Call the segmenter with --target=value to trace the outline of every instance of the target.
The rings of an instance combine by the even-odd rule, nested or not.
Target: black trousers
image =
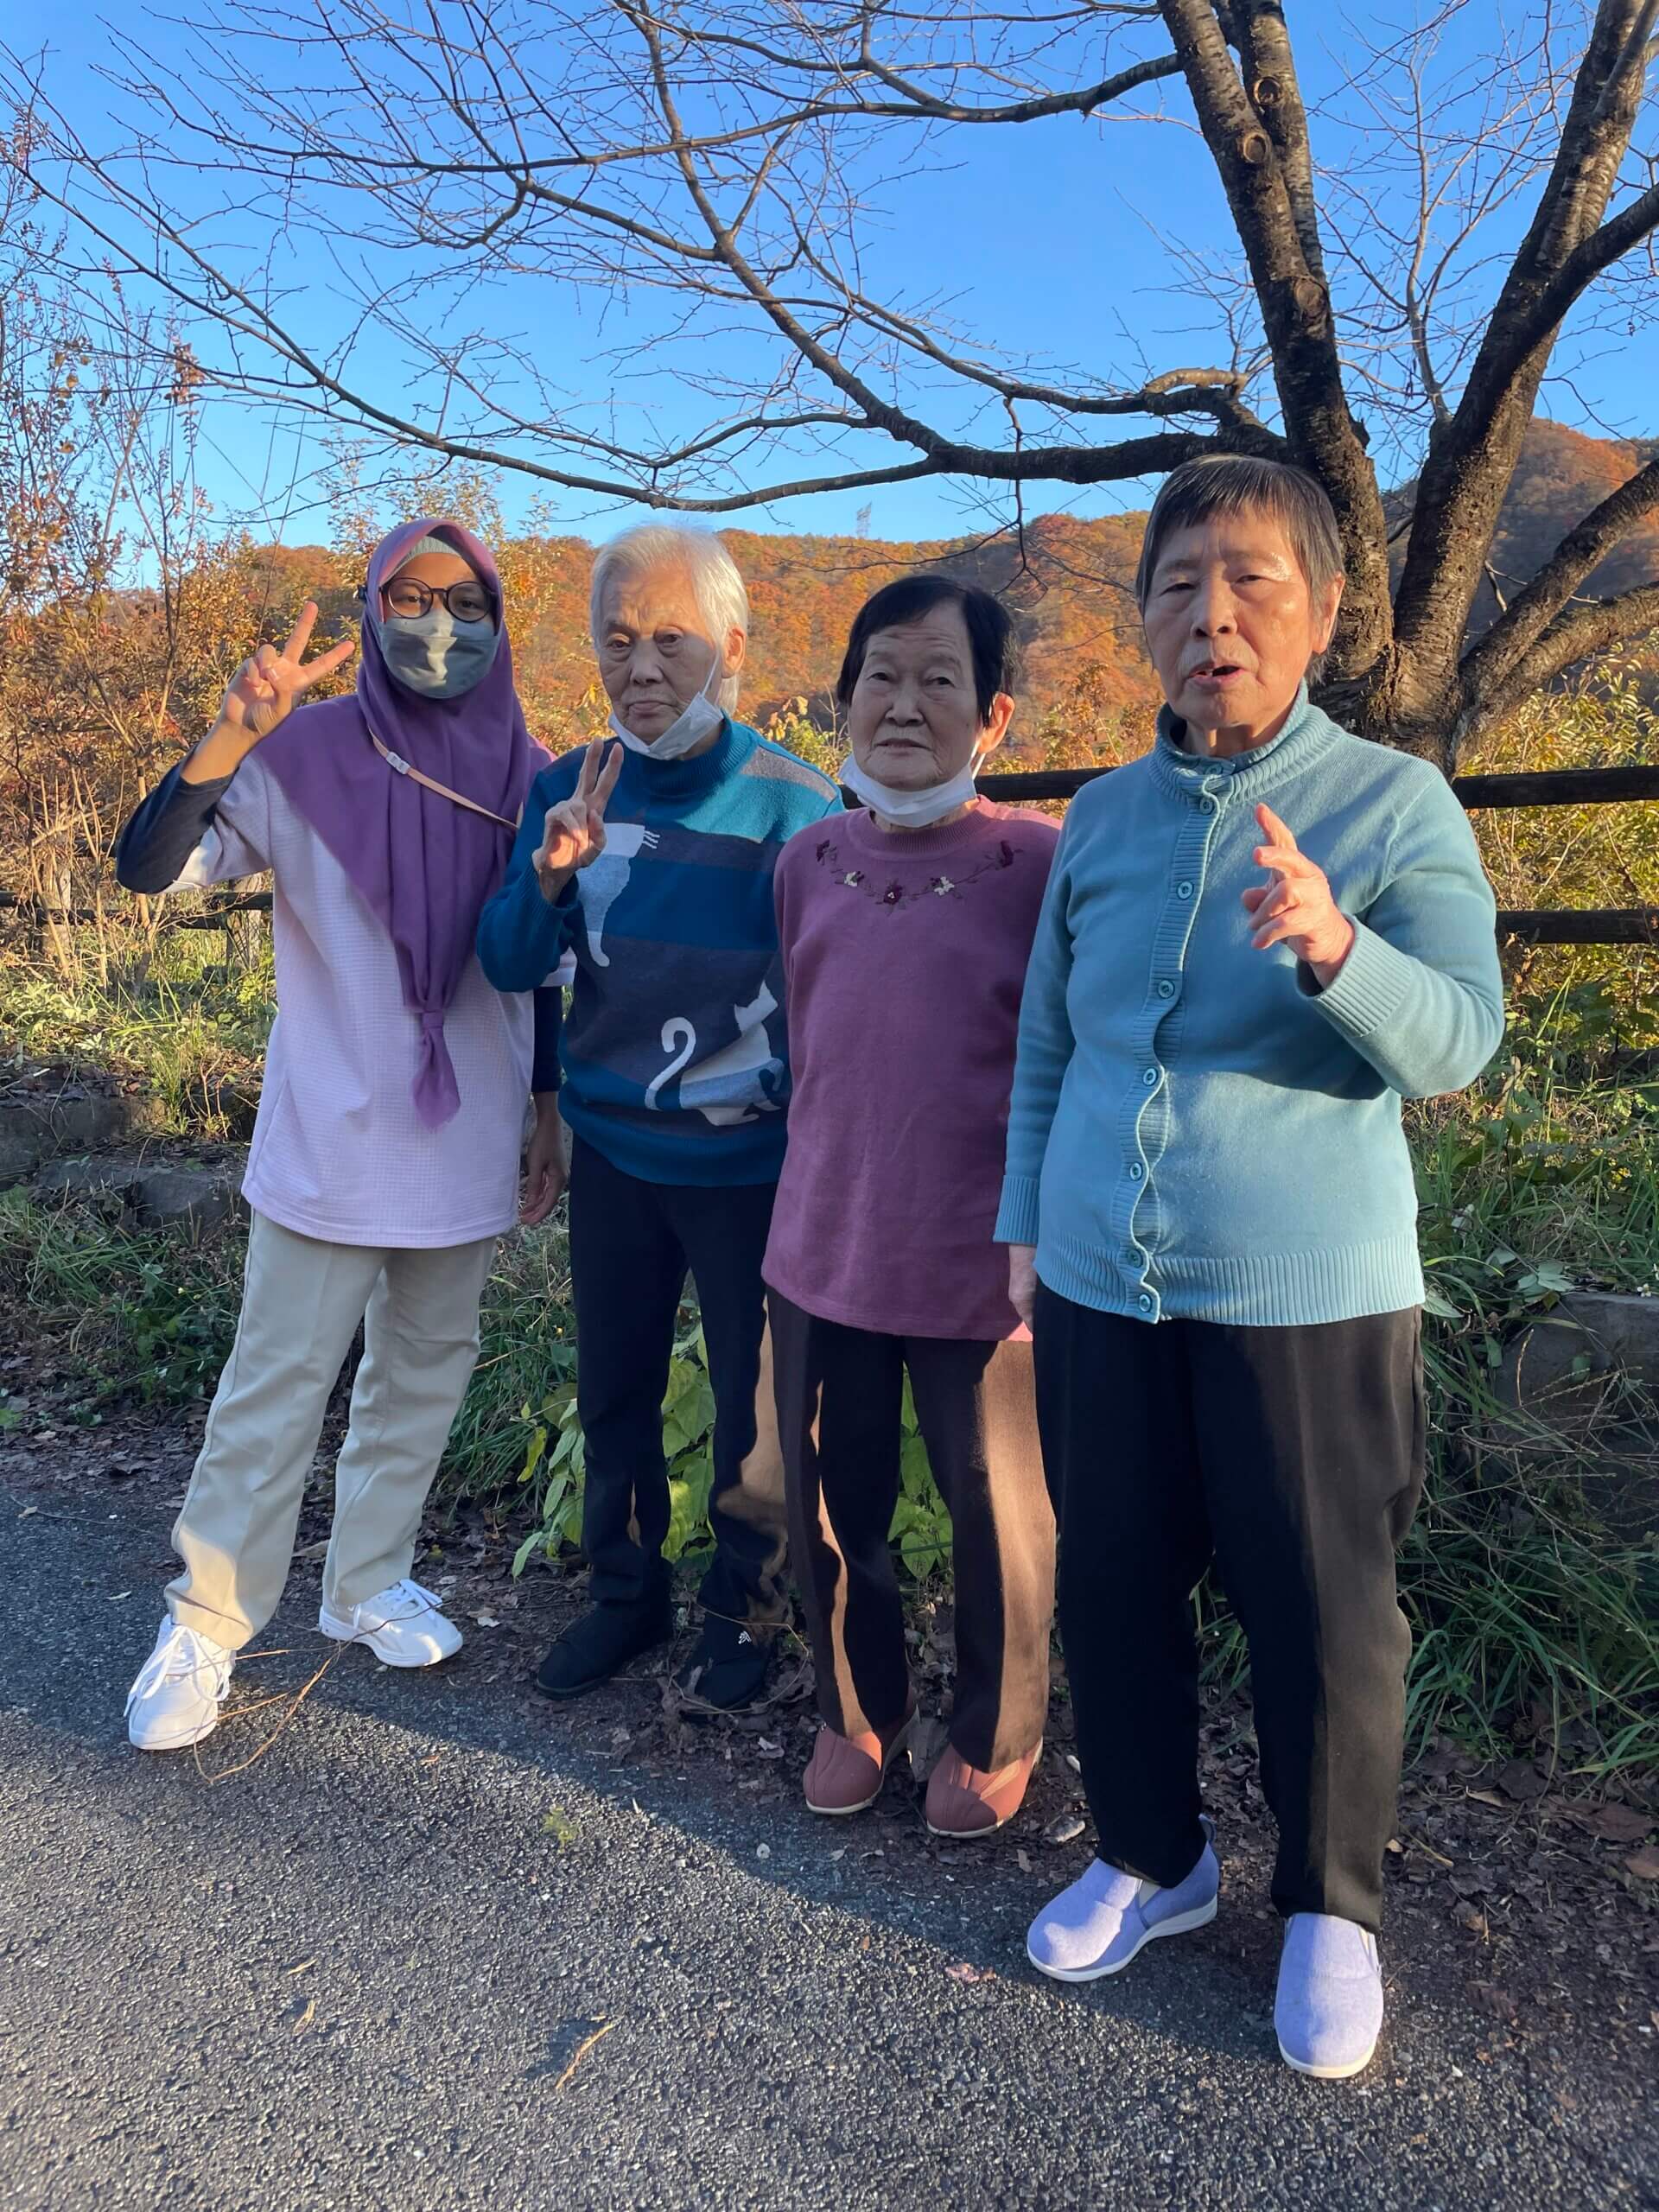
[[[1281,1912],[1325,1912],[1377,1929],[1382,1856],[1393,1826],[1402,1747],[1408,1627],[1397,1605],[1394,1558],[1422,1493],[1425,1437],[1419,1312],[1408,1311],[1317,1326],[1244,1327],[1177,1319],[1149,1325],[1084,1308],[1040,1287],[1034,1329],[1039,1421],[1059,1525],[1058,1619],[1075,1711],[1080,1764],[1103,1859],[1165,1885],[1182,1880],[1203,1849],[1198,1780],[1198,1672],[1190,1595],[1212,1555],[1248,1641],[1264,1790],[1280,1831],[1272,1898]]]
[[[700,1591],[707,1610],[758,1626],[774,1624],[785,1612],[780,1580],[786,1546],[781,1463],[772,1407],[761,1268],[775,1193],[775,1185],[710,1187],[657,1185],[627,1175],[578,1138],[574,1148],[569,1189],[571,1262],[577,1338],[577,1399],[586,1450],[582,1538],[596,1602],[636,1604],[665,1587],[670,1571],[661,1554],[671,1513],[662,1420],[679,1302],[689,1271],[696,1283],[715,1408],[710,1517],[717,1549]]]
[[[928,1461],[951,1518],[957,1670],[950,1741],[969,1765],[992,1770],[1028,1753],[1042,1737],[1047,1708],[1055,1531],[1038,1444],[1030,1344],[899,1337],[844,1326],[807,1314],[774,1293],[771,1300],[779,1432],[787,1478],[791,1541],[813,1650],[820,1713],[841,1734],[891,1733],[912,1702],[901,1597],[888,1538],[900,1487],[902,1392],[907,1370]]]

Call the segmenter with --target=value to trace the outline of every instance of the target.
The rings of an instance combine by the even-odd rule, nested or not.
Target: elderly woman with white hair
[[[569,952],[575,985],[563,1039],[564,1114],[573,1134],[569,1231],[586,1471],[582,1544],[590,1564],[592,1606],[544,1656],[537,1683],[549,1696],[574,1697],[596,1686],[671,1633],[669,1572],[661,1553],[671,1515],[661,1418],[678,1306],[688,1272],[695,1279],[716,1412],[709,1510],[716,1554],[702,1585],[703,1630],[681,1681],[704,1703],[728,1710],[751,1703],[763,1687],[782,1601],[785,1525],[775,1431],[757,1429],[766,1312],[761,1267],[783,1157],[789,1083],[772,885],[776,857],[791,836],[840,807],[830,780],[732,718],[749,622],[742,578],[717,537],[684,525],[645,524],[602,548],[593,574],[590,621],[613,735],[561,759],[534,784],[504,886],[482,914],[477,949],[486,976],[505,992],[539,985]]]

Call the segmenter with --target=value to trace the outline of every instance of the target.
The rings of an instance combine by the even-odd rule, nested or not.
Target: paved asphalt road
[[[467,1654],[439,1675],[398,1675],[348,1653],[264,1761],[209,1790],[189,1758],[139,1758],[124,1742],[121,1696],[155,1630],[156,1539],[60,1499],[34,1510],[0,1489],[0,2207],[439,2212],[448,2207],[1067,2208],[1582,2208],[1659,2203],[1659,2133],[1636,2084],[1541,2044],[1478,2061],[1483,2026],[1395,1967],[1390,2042],[1366,2084],[1321,2087],[1289,2075],[1273,2051],[1267,1990],[1205,1936],[1154,1948],[1122,1982],[1072,1992],[1040,1982],[1021,1957],[1034,1884],[1011,1863],[964,1899],[946,1872],[861,1858],[859,1832],[768,1815],[702,1767],[646,1781],[572,1745],[557,1717],[469,1675]],[[296,1595],[283,1642],[315,1648]]]

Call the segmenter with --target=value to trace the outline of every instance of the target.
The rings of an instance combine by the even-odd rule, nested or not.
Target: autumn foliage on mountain
[[[1082,760],[1116,759],[1142,749],[1159,694],[1142,647],[1132,588],[1145,517],[1135,512],[1090,521],[1054,513],[992,537],[901,543],[854,537],[774,535],[731,529],[722,534],[748,584],[753,624],[744,686],[744,713],[762,724],[800,700],[821,728],[833,722],[832,687],[852,619],[865,598],[883,583],[915,568],[938,568],[999,594],[1016,613],[1024,669],[1010,751],[1027,760],[1075,750]],[[1534,425],[1503,512],[1474,626],[1484,627],[1497,610],[1494,589],[1510,598],[1545,562],[1568,529],[1640,466],[1643,454],[1631,443],[1595,439],[1542,419]],[[575,537],[520,541],[511,551],[532,601],[515,624],[515,652],[526,690],[537,702],[573,704],[593,679],[586,622],[589,546]],[[1590,580],[1586,590],[1600,595],[1659,575],[1659,524],[1635,532]],[[1408,486],[1393,500],[1409,502]]]
[[[78,488],[67,473],[48,502],[19,496],[0,519],[0,890],[63,911],[104,897],[104,862],[121,818],[147,785],[208,725],[227,676],[262,639],[283,636],[308,595],[320,601],[319,645],[354,630],[366,554],[389,518],[367,493],[337,505],[331,546],[285,547],[227,535],[169,479],[158,478],[146,542],[161,551],[159,583],[134,590],[118,583],[124,553],[101,528],[111,502],[93,480]],[[1131,586],[1144,515],[1086,520],[1056,513],[995,536],[916,543],[732,531],[724,535],[748,583],[753,618],[741,712],[827,764],[832,761],[832,687],[853,614],[872,589],[908,569],[938,567],[999,592],[1016,614],[1025,664],[1007,765],[1109,766],[1145,748],[1157,691],[1141,647]],[[588,631],[588,542],[545,531],[505,533],[488,480],[450,472],[409,493],[402,512],[455,512],[499,548],[518,682],[532,730],[555,751],[580,741],[603,723]],[[1534,573],[1571,526],[1640,465],[1640,449],[1541,421],[1534,426],[1500,520],[1478,624]],[[1589,582],[1599,593],[1659,575],[1659,526],[1634,534]],[[79,454],[70,425],[73,376],[63,378],[64,424],[35,425],[35,448]],[[12,433],[33,418],[12,412]]]

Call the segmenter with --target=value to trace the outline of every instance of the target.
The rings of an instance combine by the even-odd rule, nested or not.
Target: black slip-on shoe
[[[699,1640],[690,1659],[674,1676],[677,1687],[687,1698],[721,1711],[740,1711],[759,1701],[763,1691],[772,1659],[772,1637],[758,1637],[747,1624],[710,1613],[705,1617]]]
[[[673,1632],[672,1605],[667,1596],[635,1605],[596,1605],[563,1633],[543,1656],[536,1678],[537,1689],[554,1699],[574,1698],[601,1686],[641,1654],[670,1639]]]

